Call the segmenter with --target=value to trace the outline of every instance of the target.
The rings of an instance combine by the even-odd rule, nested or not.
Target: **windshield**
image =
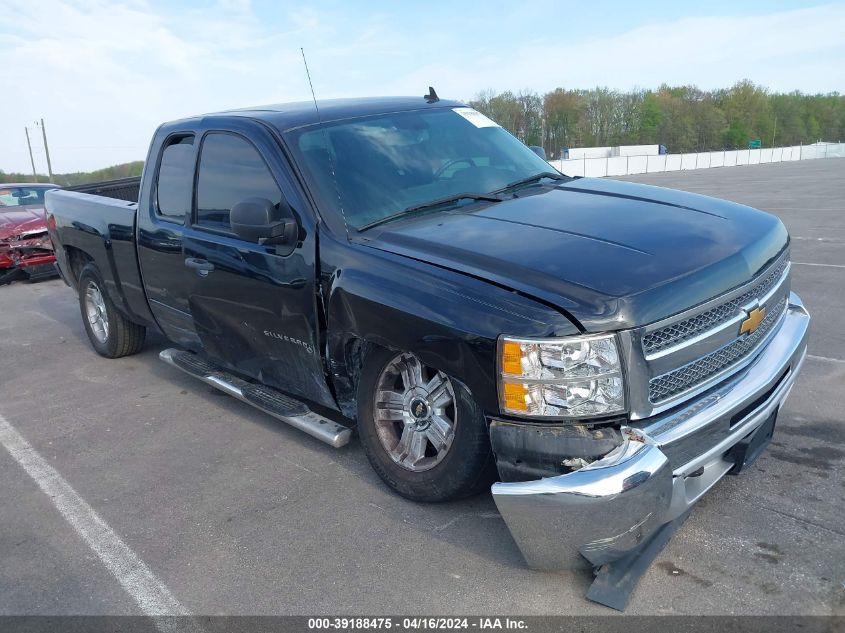
[[[500,126],[471,108],[443,108],[434,110],[402,112],[310,126],[288,133],[289,141],[315,189],[321,205],[341,214],[351,228],[360,228],[416,206],[466,193],[482,194],[500,189],[516,180],[552,170],[550,165]]]
[[[45,192],[50,188],[40,187],[5,187],[0,184],[0,209],[4,207],[14,207],[28,205],[36,205],[43,206]]]

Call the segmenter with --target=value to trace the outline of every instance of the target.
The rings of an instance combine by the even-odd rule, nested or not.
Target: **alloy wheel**
[[[385,366],[378,379],[374,407],[376,431],[382,446],[394,462],[411,472],[420,472],[428,470],[439,464],[449,451],[454,440],[457,421],[454,390],[449,378],[443,373],[424,366],[413,354],[403,353],[398,355]]]

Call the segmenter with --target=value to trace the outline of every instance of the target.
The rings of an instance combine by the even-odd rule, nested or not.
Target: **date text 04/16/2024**
[[[399,619],[387,617],[359,617],[351,618],[336,617],[332,618],[308,618],[308,630],[352,629],[365,630],[379,629],[420,630],[446,630],[457,629],[466,630],[470,629],[487,630],[523,630],[527,628],[525,621],[517,618],[485,617],[470,618],[462,617],[406,617]]]

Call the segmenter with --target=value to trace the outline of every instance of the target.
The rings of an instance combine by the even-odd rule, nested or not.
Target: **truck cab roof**
[[[462,102],[442,99],[433,103],[428,103],[424,97],[381,97],[338,99],[318,101],[319,116],[312,101],[304,101],[249,107],[217,112],[170,122],[164,126],[168,126],[187,121],[194,121],[205,118],[231,116],[241,116],[266,122],[282,132],[318,123],[382,114],[405,111],[466,106]]]

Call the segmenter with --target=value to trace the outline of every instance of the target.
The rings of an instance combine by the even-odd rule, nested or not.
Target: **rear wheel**
[[[372,466],[383,480],[399,494],[417,501],[442,501],[467,496],[485,488],[495,478],[495,468],[484,416],[466,388],[442,372],[426,366],[413,354],[379,349],[368,356],[359,385],[358,399],[359,407],[358,429],[364,449]]]
[[[142,348],[145,336],[145,328],[128,320],[114,305],[106,293],[100,272],[93,263],[89,263],[81,271],[78,283],[80,307],[86,332],[91,343],[97,353],[108,358],[116,358],[137,353]]]

